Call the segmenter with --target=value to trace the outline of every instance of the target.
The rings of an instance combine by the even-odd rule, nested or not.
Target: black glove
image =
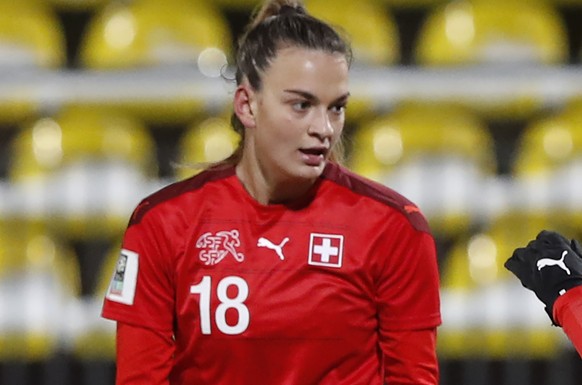
[[[514,251],[512,256],[506,261],[504,266],[520,279],[523,286],[533,291],[536,295],[545,305],[545,309],[554,325],[558,325],[553,318],[553,305],[557,298],[571,288],[582,285],[582,248],[576,240],[569,241],[558,233],[544,230],[537,235],[536,239],[531,241],[526,247],[518,248]]]

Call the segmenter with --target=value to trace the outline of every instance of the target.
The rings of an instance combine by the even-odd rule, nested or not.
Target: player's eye
[[[344,113],[347,106],[347,103],[343,103],[332,106],[330,109],[331,111],[337,114],[341,114]]]
[[[306,100],[302,100],[304,101],[300,101],[293,103],[292,108],[296,111],[304,111],[311,107],[312,103]]]

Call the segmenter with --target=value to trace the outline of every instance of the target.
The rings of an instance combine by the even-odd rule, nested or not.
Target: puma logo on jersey
[[[557,259],[545,258],[541,259],[537,261],[537,262],[538,271],[547,266],[557,266],[564,270],[569,276],[571,273],[569,269],[566,265],[564,261],[564,259],[568,252],[567,250],[564,250],[560,259],[556,260]]]
[[[289,241],[289,237],[285,237],[282,242],[278,245],[277,245],[273,243],[269,240],[263,237],[262,237],[258,239],[257,246],[260,247],[265,247],[269,249],[274,250],[281,260],[284,260],[283,248],[285,244]]]

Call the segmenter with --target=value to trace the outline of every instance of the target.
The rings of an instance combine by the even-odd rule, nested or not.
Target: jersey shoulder
[[[133,225],[139,223],[142,219],[149,211],[165,202],[172,200],[180,196],[203,188],[206,184],[220,181],[235,175],[234,167],[220,167],[208,169],[198,174],[186,179],[176,182],[164,187],[143,199],[135,209],[130,219],[128,227]]]
[[[416,204],[394,190],[384,185],[368,179],[334,163],[330,163],[326,168],[324,174],[324,178],[329,180],[340,186],[347,188],[353,193],[370,199],[388,207],[401,213],[416,230],[430,233],[428,222]]]

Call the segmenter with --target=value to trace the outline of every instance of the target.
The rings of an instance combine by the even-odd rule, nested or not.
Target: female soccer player
[[[545,309],[554,325],[561,326],[582,358],[582,248],[577,241],[568,239],[556,232],[544,230],[525,247],[517,248],[505,264],[506,268],[516,275],[521,281],[523,286],[533,291],[536,295],[545,305]]]
[[[416,206],[392,190],[352,174],[337,163],[346,104],[349,97],[348,72],[352,54],[348,45],[332,27],[313,17],[295,0],[268,1],[250,24],[240,42],[237,57],[237,87],[233,100],[233,125],[243,138],[235,155],[193,177],[167,187],[143,200],[135,210],[125,234],[118,266],[105,299],[103,316],[117,321],[117,384],[180,385],[324,385],[437,384],[436,328],[440,323],[438,277],[434,242],[426,222]]]

